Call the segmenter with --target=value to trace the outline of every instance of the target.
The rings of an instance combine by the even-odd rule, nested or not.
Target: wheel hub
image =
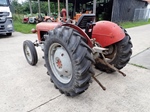
[[[28,46],[25,47],[25,52],[28,59],[30,62],[32,59],[31,52]]]
[[[52,44],[49,50],[49,58],[50,56],[49,61],[50,65],[55,76],[59,81],[63,83],[67,83],[70,82],[70,81],[72,77],[72,66],[70,58],[67,52],[64,47],[59,44],[55,43],[53,44]]]
[[[58,68],[62,68],[62,63],[60,59],[59,58],[57,59],[56,57],[56,63]]]
[[[109,62],[113,61],[116,55],[117,49],[118,48],[114,45],[112,45],[108,47],[108,50],[103,52],[104,55],[107,61]]]

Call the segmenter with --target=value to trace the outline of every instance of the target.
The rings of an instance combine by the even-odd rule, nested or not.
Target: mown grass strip
[[[148,21],[144,21],[130,22],[126,22],[120,23],[118,24],[124,28],[130,28],[144,25],[150,24],[150,19]]]
[[[14,27],[15,31],[27,34],[29,33],[33,33],[31,31],[32,28],[35,28],[36,24],[24,24],[18,21],[14,21]]]
[[[145,69],[149,69],[145,67],[144,66],[131,63],[128,64],[141,68]]]

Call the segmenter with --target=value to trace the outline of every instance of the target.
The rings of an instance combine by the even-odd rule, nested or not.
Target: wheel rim
[[[32,62],[32,57],[30,49],[26,44],[25,46],[25,54],[27,58],[28,61]]]
[[[117,54],[117,49],[116,45],[112,45],[107,48],[109,49],[103,52],[103,53],[106,59],[109,63],[113,61],[115,58]]]
[[[50,46],[48,56],[51,69],[54,75],[60,82],[65,84],[69,83],[72,78],[72,66],[70,58],[67,52],[63,46],[57,43],[54,43]]]

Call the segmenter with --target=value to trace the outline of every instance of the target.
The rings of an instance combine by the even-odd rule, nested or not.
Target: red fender
[[[102,47],[106,47],[115,43],[121,40],[125,37],[125,34],[123,30],[116,24],[112,22],[108,21],[98,21],[100,22],[96,22],[96,24],[93,29],[92,35],[93,36],[91,37],[96,39],[96,43],[97,41],[101,46]]]
[[[68,26],[76,30],[85,38],[86,38],[88,43],[87,43],[92,49],[93,45],[89,37],[82,29],[75,25],[71,24],[64,24],[61,26]]]

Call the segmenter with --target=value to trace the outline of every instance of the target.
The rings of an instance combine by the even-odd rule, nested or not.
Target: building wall
[[[147,7],[147,9],[149,9],[150,10],[150,2]],[[150,17],[150,12],[149,13],[149,19]]]
[[[134,12],[136,8],[146,8],[147,6],[147,2],[140,1],[134,0],[114,0],[113,4],[112,15],[111,20],[114,22],[119,22],[128,21],[132,21],[134,16]]]

